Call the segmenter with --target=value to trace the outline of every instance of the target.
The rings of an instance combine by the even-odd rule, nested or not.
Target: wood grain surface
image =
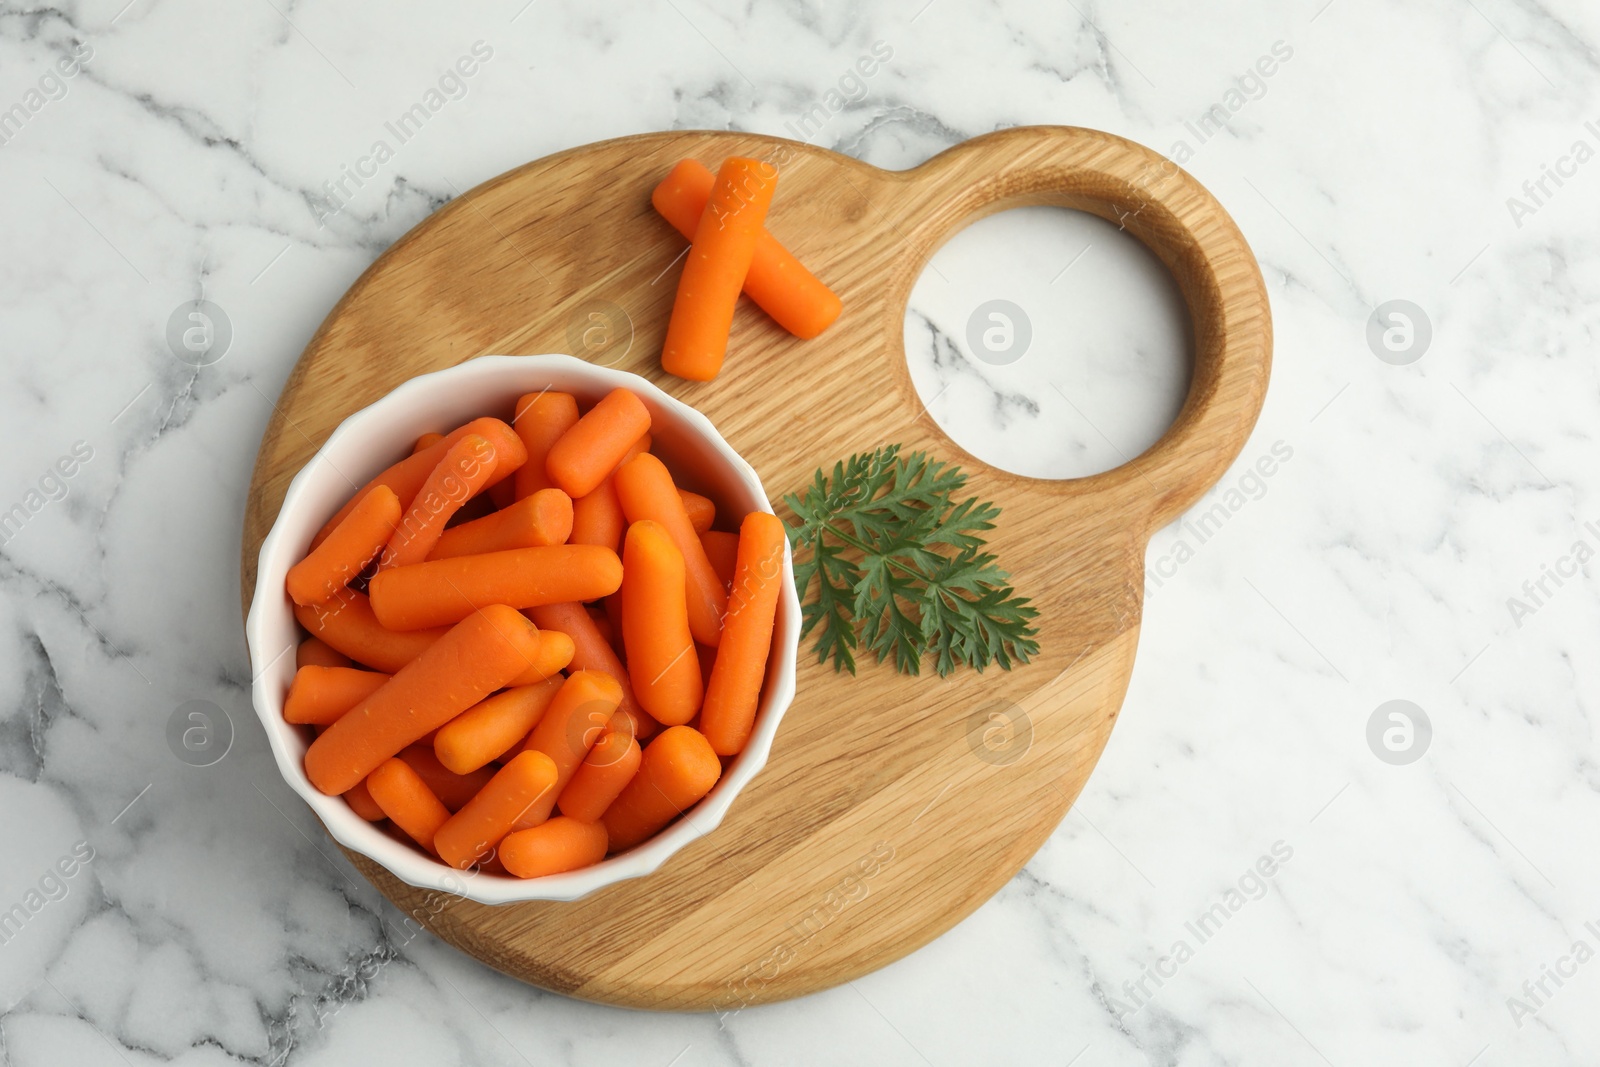
[[[243,595],[249,605],[258,550],[293,476],[341,419],[414,375],[486,354],[573,353],[641,374],[706,413],[777,498],[802,486],[817,466],[894,441],[962,463],[972,492],[1004,509],[991,543],[1021,591],[1039,606],[1041,654],[1023,669],[910,678],[867,662],[853,678],[802,655],[797,696],[774,742],[771,759],[715,832],[685,848],[654,875],[608,888],[578,902],[495,906],[430,898],[356,854],[350,858],[396,905],[448,942],[507,974],[575,997],[642,1008],[727,1011],[835,986],[904,956],[959,922],[1012,877],[1060,822],[1093,768],[1118,714],[1135,656],[1147,538],[1211,488],[1239,452],[1264,401],[1272,332],[1260,270],[1234,223],[1199,183],[1160,156],[1111,134],[1069,127],[1024,127],[974,138],[909,171],[888,172],[812,146],[740,133],[672,131],[599,143],[537,160],[469,191],[420,224],[373,264],[333,309],[290,375],[261,444],[243,528]],[[957,229],[998,209],[1055,204],[1109,218],[1150,248],[1170,270],[1188,305],[1194,366],[1189,395],[1173,427],[1150,449],[1115,471],[1068,481],[1035,480],[992,469],[948,440],[919,402],[903,357],[903,315],[911,287],[932,252]],[[685,243],[650,207],[649,192],[675,161],[693,156],[712,168],[733,153],[771,159],[782,173],[768,228],[844,299],[844,315],[817,340],[796,341],[742,300],[721,377],[702,385],[664,376],[657,360]],[[611,317],[612,335],[584,335],[595,314]]]

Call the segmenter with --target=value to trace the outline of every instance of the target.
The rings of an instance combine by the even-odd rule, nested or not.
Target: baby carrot
[[[436,545],[449,519],[483,488],[496,463],[495,449],[488,440],[476,434],[469,434],[450,446],[439,463],[430,474],[388,542],[379,561],[380,570],[422,562]]]
[[[364,700],[390,679],[388,674],[345,667],[324,667],[309,665],[297,671],[285,699],[283,714],[287,722],[299,724],[329,725]]]
[[[285,587],[296,604],[305,605],[319,603],[337,595],[389,541],[400,521],[401,511],[399,499],[388,486],[377,486],[302,560],[288,570]]]
[[[312,665],[331,667],[350,667],[352,662],[350,658],[334,649],[316,637],[307,637],[297,645],[296,656],[296,668]]]
[[[650,412],[636,395],[624,388],[616,388],[601,399],[551,446],[546,458],[546,471],[553,482],[575,500],[593,491],[618,465],[639,437],[651,428]]]
[[[386,629],[378,622],[367,595],[351,590],[346,590],[334,599],[315,606],[296,606],[295,613],[300,625],[332,647],[358,663],[385,672],[394,673],[414,659],[447,631],[442,627],[397,632]]]
[[[621,539],[626,523],[614,486],[614,477],[608,476],[591,492],[573,502],[573,519],[570,543],[604,546],[616,552],[620,549]]]
[[[371,795],[364,780],[345,792],[342,796],[359,817],[369,822],[378,822],[386,818],[386,814]]]
[[[413,769],[452,813],[465,805],[493,776],[499,768],[492,765],[484,767],[465,775],[459,775],[444,767],[438,760],[430,742],[419,742],[403,749],[397,757]]]
[[[707,532],[715,520],[715,505],[710,499],[702,495],[685,490],[679,489],[679,494],[692,527],[697,535]]]
[[[433,446],[435,444],[442,440],[444,435],[436,432],[428,432],[419,436],[414,445],[411,454],[415,454]]]
[[[307,749],[304,767],[313,784],[324,793],[342,793],[370,773],[376,766],[516,677],[536,651],[537,629],[516,610],[502,605],[491,605],[467,617],[401,669],[381,688],[326,729]]]
[[[551,630],[540,630],[538,650],[524,671],[508,684],[517,687],[537,684],[553,677],[571,664],[574,653],[574,643],[566,634]]]
[[[525,609],[543,604],[590,600],[607,595],[621,586],[622,566],[616,552],[600,546],[561,545],[510,550],[436,560],[380,571],[368,585],[372,606],[378,620],[389,629],[408,630],[453,623],[492,603]]]
[[[742,290],[784,329],[800,338],[813,338],[834,321],[841,311],[841,300],[798,261],[771,233],[763,229],[757,240]],[[710,170],[695,160],[682,160],[655,189],[651,199],[658,213],[686,238],[692,241],[717,177]]]
[[[618,494],[629,523],[650,519],[663,525],[683,557],[686,570],[687,607],[691,631],[697,641],[712,647],[718,645],[722,617],[727,607],[727,591],[711,566],[704,547],[693,529],[680,497],[664,464],[654,455],[644,454],[634,458],[618,470],[615,478]]]
[[[681,275],[663,349],[662,368],[669,373],[689,380],[708,381],[718,374],[724,358],[737,299],[744,285],[776,186],[777,170],[769,163],[732,156],[724,161],[699,219]]]
[[[488,858],[506,835],[533,809],[555,793],[556,767],[543,752],[523,751],[501,768],[480,791],[436,831],[433,841],[436,852],[444,862],[459,869],[465,869]],[[544,821],[542,817],[527,826]]]
[[[629,716],[634,728],[633,733],[642,742],[658,731],[658,724],[643,711],[633,694],[629,675],[612,645],[605,639],[582,604],[569,602],[532,607],[527,613],[541,630],[541,635],[556,632],[566,634],[572,641],[575,648],[569,666],[575,671],[601,671],[616,680],[622,693],[618,711]]]
[[[627,664],[634,693],[642,707],[661,723],[668,726],[686,723],[699,707],[703,694],[703,684],[687,617],[683,558],[662,524],[646,519],[631,524],[624,541],[622,594],[623,600],[622,627]]]
[[[539,751],[548,756],[556,769],[555,789],[526,814],[518,829],[542,822],[548,815],[562,789],[567,785],[605,729],[620,700],[621,688],[610,675],[597,671],[576,671],[569,676],[528,736],[522,751]]]
[[[701,730],[717,755],[730,756],[740,753],[750,737],[770,650],[787,538],[783,522],[769,512],[750,512],[741,524],[736,565],[728,613],[701,712]]]
[[[373,770],[366,780],[367,790],[380,809],[403,831],[420,845],[432,852],[434,834],[451,816],[450,812],[415,771],[400,758],[390,758]]]
[[[665,730],[644,749],[639,771],[605,812],[603,818],[612,852],[627,850],[652,836],[707,794],[721,775],[721,763],[704,737],[689,726],[673,726]]]
[[[713,570],[726,587],[732,582],[739,539],[739,534],[707,529],[698,536]]]
[[[528,453],[527,462],[517,471],[514,481],[516,499],[522,499],[538,491],[555,485],[546,471],[546,459],[551,445],[580,419],[576,399],[571,394],[547,391],[527,394],[517,400],[513,424]]]
[[[604,825],[557,816],[538,826],[514,832],[506,836],[500,846],[500,859],[509,873],[519,878],[530,878],[560,873],[592,865],[605,858],[607,841]]]
[[[488,484],[492,486],[510,475],[526,461],[527,451],[513,429],[502,420],[493,418],[478,418],[452,431],[437,442],[386,469],[359,490],[325,525],[313,540],[313,546],[320,543],[370,490],[381,484],[389,486],[396,494],[403,509],[408,508],[426,480],[450,447],[464,436],[475,433],[489,441],[496,451],[497,464]]]
[[[546,710],[564,680],[555,676],[538,684],[508,688],[481,701],[440,728],[433,741],[433,748],[441,763],[455,773],[466,774],[491,762],[524,740]]]
[[[563,491],[551,488],[540,490],[482,518],[445,529],[427,558],[431,560],[520,548],[563,544],[567,541],[574,525],[574,503]]]
[[[563,815],[589,822],[597,821],[637,772],[642,757],[639,741],[625,733],[608,730],[600,738],[558,797],[558,808]]]

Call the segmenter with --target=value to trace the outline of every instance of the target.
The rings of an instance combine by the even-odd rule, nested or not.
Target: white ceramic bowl
[[[294,649],[301,636],[284,585],[287,569],[305,555],[313,535],[351,494],[351,482],[361,484],[406,455],[422,432],[444,432],[483,414],[508,418],[516,397],[548,387],[591,403],[618,386],[633,390],[651,411],[653,447],[683,485],[711,497],[718,506],[719,526],[751,510],[773,510],[755,471],[728,445],[707,418],[637,375],[596,366],[566,355],[478,357],[453,368],[416,377],[344,421],[290,485],[276,521],[260,547],[256,589],[245,627],[253,674],[252,699],[284,779],[314,810],[337,842],[376,861],[406,883],[490,904],[535,900],[573,900],[609,884],[650,874],[683,846],[716,828],[739,792],[764,765],[780,720],[793,698],[801,614],[788,550],[769,664],[753,733],[746,748],[729,766],[711,793],[670,827],[647,842],[586,869],[528,880],[453,870],[357,816],[340,797],[325,796],[309,782],[302,764],[308,741],[305,729],[283,721],[284,696],[295,672]]]

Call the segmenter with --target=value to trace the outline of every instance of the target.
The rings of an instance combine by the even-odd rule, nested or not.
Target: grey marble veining
[[[1600,378],[1594,351],[1600,328],[1600,10],[1577,0],[1183,5],[631,3],[602,9],[543,0],[464,5],[109,0],[0,10],[0,388],[9,444],[0,460],[0,1062],[28,1067],[66,1063],[839,1064],[1586,1064],[1599,1060],[1600,764],[1596,757]],[[240,518],[257,441],[295,358],[335,300],[382,249],[458,193],[528,159],[598,139],[652,129],[712,127],[803,137],[885,167],[908,167],[971,135],[1027,122],[1107,128],[1173,155],[1224,201],[1258,254],[1273,299],[1278,359],[1256,434],[1214,492],[1151,542],[1139,663],[1114,738],[1078,804],[1025,870],[965,923],[907,959],[842,989],[721,1019],[616,1012],[520,986],[410,928],[349,866],[278,778],[249,707],[236,571]],[[904,327],[913,378],[933,417],[977,456],[1054,478],[1113,467],[1160,435],[1185,388],[1181,308],[1149,258],[1106,224],[1041,211],[998,217],[951,242],[917,284]],[[225,356],[202,367],[174,356],[174,311],[199,298],[223,308],[233,335]],[[192,700],[221,709],[233,735],[218,763],[176,757],[168,724]],[[1032,341],[1009,363],[973,351],[968,323],[994,299],[1022,310]]]

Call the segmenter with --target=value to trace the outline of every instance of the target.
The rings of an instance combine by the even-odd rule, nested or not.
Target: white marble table
[[[568,2],[360,5],[349,0],[74,0],[0,12],[0,353],[7,446],[0,461],[3,704],[0,751],[0,1059],[7,1064],[971,1064],[1585,1064],[1600,1061],[1600,787],[1597,563],[1600,288],[1600,10],[1579,0],[1183,5],[901,3],[753,5],[676,0],[603,9]],[[408,938],[278,778],[249,707],[235,561],[249,468],[274,395],[336,297],[383,248],[458,192],[528,159],[607,136],[705,126],[801,136],[886,167],[910,166],[968,136],[1020,123],[1071,123],[1110,129],[1178,156],[1232,211],[1260,257],[1275,311],[1278,361],[1261,424],[1219,489],[1152,543],[1141,656],[1115,736],[1075,809],[1024,872],[964,924],[907,959],[846,988],[729,1017],[640,1015],[575,1002],[509,981],[426,936]],[[1115,466],[1159,434],[1184,389],[1183,330],[1168,286],[1145,255],[1106,225],[1043,210],[994,218],[948,245],[919,282],[905,326],[914,374],[934,416],[980,456],[1033,475],[1062,476]],[[1014,363],[975,358],[964,338],[973,310],[996,298],[1024,309],[1033,340]],[[221,360],[196,368],[167,340],[173,310],[201,297],[224,309],[233,335]],[[235,735],[223,759],[201,768],[175,758],[167,724],[191,700],[221,708]],[[1398,299],[1415,309],[1386,336],[1368,322]],[[889,54],[866,79],[852,72],[875,49]]]

